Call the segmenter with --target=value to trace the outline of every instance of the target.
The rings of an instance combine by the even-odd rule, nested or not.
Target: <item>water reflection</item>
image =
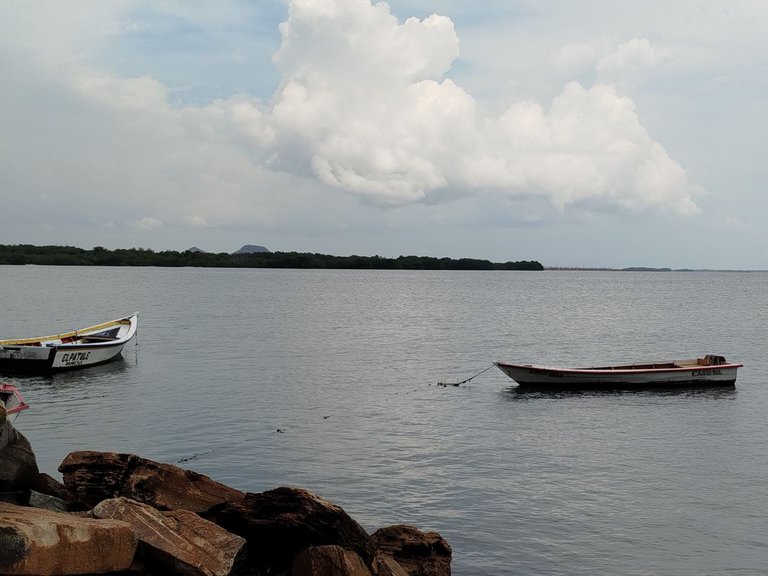
[[[737,388],[733,386],[704,388],[698,387],[662,387],[639,389],[595,389],[569,390],[555,389],[549,390],[524,388],[513,386],[499,392],[501,397],[504,401],[513,401],[543,399],[566,399],[573,398],[622,396],[643,398],[654,397],[687,397],[711,399],[735,399],[738,393]]]
[[[39,389],[54,386],[63,389],[74,386],[80,386],[94,382],[101,382],[113,380],[119,375],[130,369],[135,367],[135,362],[124,358],[121,356],[108,363],[82,369],[57,372],[50,374],[33,374],[27,375],[15,374],[11,377],[4,377],[3,381],[12,383],[19,388],[29,389]]]

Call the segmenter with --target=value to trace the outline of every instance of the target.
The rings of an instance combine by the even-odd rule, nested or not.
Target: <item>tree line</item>
[[[339,256],[311,253],[287,252],[263,252],[244,254],[214,253],[191,251],[155,251],[142,248],[119,249],[111,250],[99,246],[90,250],[68,246],[0,245],[0,265],[15,265],[112,266],[201,267],[243,268],[382,269],[415,270],[543,270],[543,266],[538,261],[513,261],[494,263],[487,260],[466,258],[455,259],[418,256],[400,256],[396,258],[387,258],[379,256]]]

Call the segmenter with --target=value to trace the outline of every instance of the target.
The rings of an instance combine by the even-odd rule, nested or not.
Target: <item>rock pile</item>
[[[126,576],[182,575],[187,576],[274,575],[298,576],[450,576],[451,547],[439,534],[401,525],[381,529],[370,535],[338,506],[304,489],[283,487],[261,493],[245,493],[188,470],[127,454],[87,451],[70,453],[59,467],[64,483],[39,472],[29,441],[7,422],[0,402],[0,575],[120,574]]]

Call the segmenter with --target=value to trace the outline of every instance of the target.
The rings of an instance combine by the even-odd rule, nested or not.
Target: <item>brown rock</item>
[[[371,576],[371,572],[357,553],[337,546],[330,545],[326,546],[311,547],[298,554],[293,563],[291,576]]]
[[[0,491],[27,490],[34,481],[39,473],[37,462],[29,442],[24,435],[12,428],[8,421],[1,427],[9,427],[8,442],[0,452]]]
[[[390,556],[383,554],[377,554],[374,560],[373,571],[374,576],[410,576],[401,565]]]
[[[119,521],[87,519],[61,513],[0,503],[0,574],[23,575],[33,574],[43,576],[114,572],[127,569],[130,565],[136,549],[137,542],[134,532],[128,524]]]
[[[380,554],[392,557],[410,576],[450,576],[451,572],[450,568],[452,552],[450,545],[436,532],[423,532],[412,526],[397,525],[378,530],[372,536]]]
[[[337,506],[305,490],[284,487],[258,494],[248,493],[242,502],[230,502],[211,509],[204,516],[226,529],[247,539],[250,560],[256,574],[273,574],[288,571],[296,554],[312,546],[335,545],[356,552],[368,567],[372,564],[374,548],[371,538],[362,527]]]
[[[245,545],[245,540],[187,510],[161,512],[150,506],[124,497],[102,501],[93,510],[93,516],[124,521],[131,525],[140,540],[144,555],[150,569],[159,568],[161,573],[172,573],[187,576],[228,576],[242,570]]]
[[[67,490],[68,499],[92,507],[102,500],[120,496],[126,478],[136,465],[137,456],[126,454],[120,454],[101,452],[84,451],[70,453],[63,461],[58,470],[62,473],[65,486]]]
[[[65,501],[67,497],[67,491],[64,484],[45,473],[39,473],[34,479],[30,487],[34,490],[42,494],[54,497]]]
[[[58,468],[63,473],[64,481],[70,500],[92,506],[103,500],[123,496],[152,506],[161,510],[184,509],[199,513],[225,502],[243,500],[245,493],[217,482],[206,476],[171,465],[156,462],[133,455],[104,452],[83,451],[70,453]]]

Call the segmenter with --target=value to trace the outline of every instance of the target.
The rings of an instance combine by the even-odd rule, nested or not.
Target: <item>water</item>
[[[766,330],[768,323],[768,273],[440,272],[28,267],[0,267],[0,333],[4,338],[39,335],[82,326],[140,311],[139,346],[126,348],[122,362],[48,378],[4,378],[17,383],[32,407],[16,423],[33,444],[41,469],[58,477],[57,466],[70,451],[88,449],[128,452],[189,468],[242,490],[261,491],[284,485],[303,486],[342,506],[369,531],[401,522],[440,532],[453,546],[456,575],[647,575],[764,574],[768,568],[768,408]],[[712,352],[743,363],[735,390],[669,393],[517,394],[510,380],[494,367],[461,387],[439,387],[436,382],[462,380],[500,360],[571,365],[629,359],[690,357]]]

